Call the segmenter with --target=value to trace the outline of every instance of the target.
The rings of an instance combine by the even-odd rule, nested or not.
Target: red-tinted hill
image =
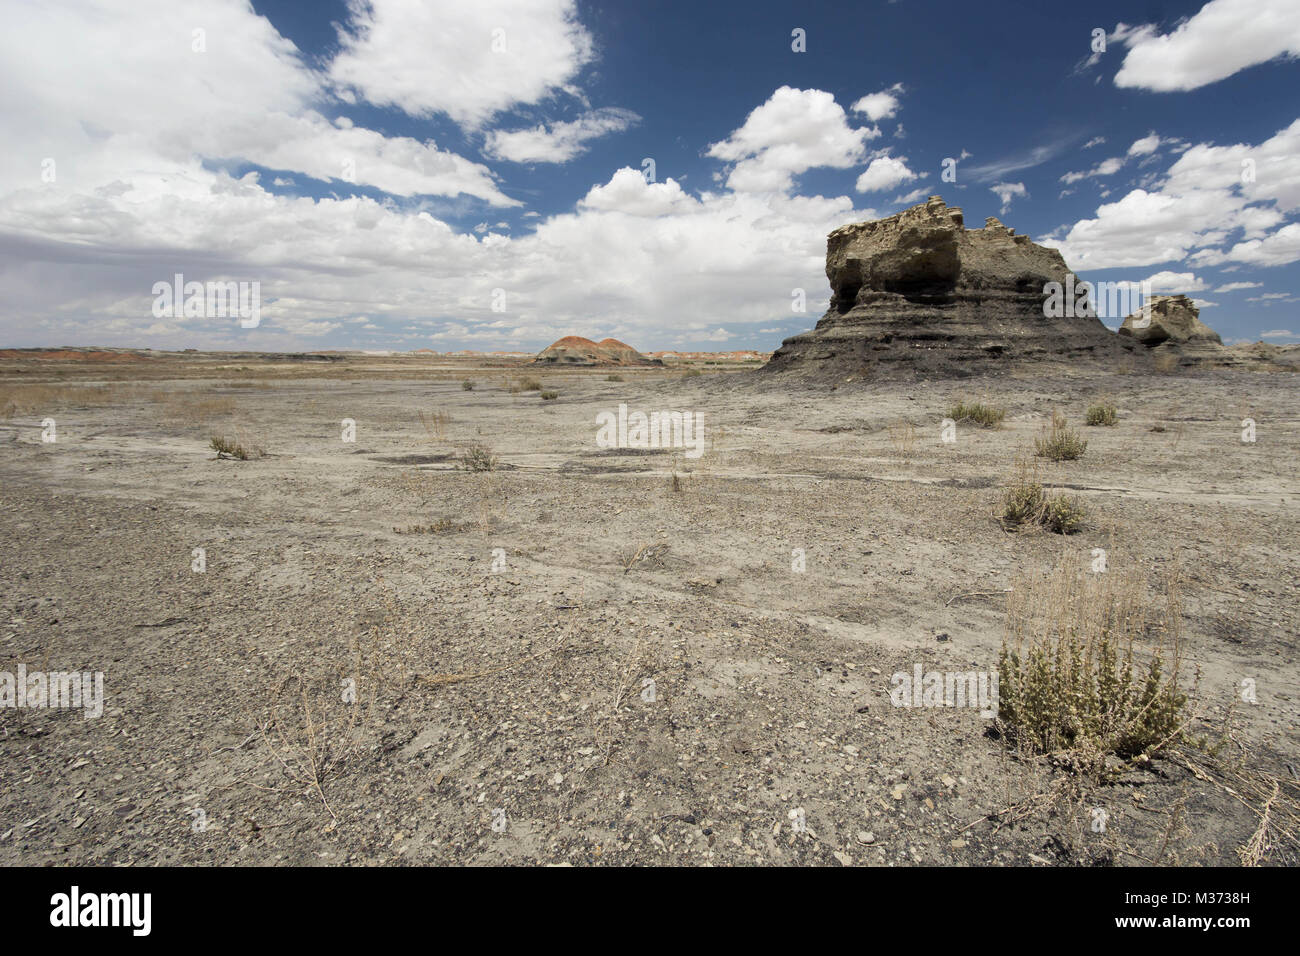
[[[604,366],[654,365],[663,363],[646,357],[631,347],[612,338],[608,338],[598,343],[580,336],[565,336],[540,352],[533,362],[537,364],[583,366]]]

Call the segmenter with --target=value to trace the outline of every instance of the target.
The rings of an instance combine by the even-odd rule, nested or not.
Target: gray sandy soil
[[[540,374],[557,401],[504,389],[501,370],[374,376],[364,365],[241,380],[151,372],[147,390],[91,406],[64,395],[50,411],[16,410],[0,430],[0,669],[103,671],[103,717],[67,710],[0,709],[0,864],[1034,864],[1234,863],[1260,821],[1252,807],[1173,760],[1125,770],[1107,785],[1011,752],[974,708],[895,708],[888,697],[894,672],[994,670],[1004,631],[1006,591],[1032,572],[1089,564],[1094,547],[1108,549],[1109,572],[1151,580],[1176,561],[1183,573],[1184,664],[1202,671],[1193,706],[1215,720],[1232,711],[1241,757],[1286,779],[1296,775],[1300,401],[1293,376],[1224,371],[1150,376],[1060,370],[1013,378],[811,389],[741,372],[688,377],[662,369],[606,381],[607,370]],[[994,517],[1003,484],[1055,408],[1080,427],[1086,406],[1108,395],[1120,408],[1117,427],[1085,429],[1086,457],[1044,469],[1047,483],[1077,495],[1089,514],[1080,534],[1008,533]],[[705,414],[706,453],[597,448],[595,417],[624,403],[639,410],[689,410]],[[941,443],[938,425],[951,401],[982,397],[1008,408],[1002,429],[959,428],[956,443]],[[257,461],[215,460],[208,438],[236,432],[268,453]],[[488,445],[502,467],[477,474],[456,467],[470,444]],[[1296,846],[1275,836],[1264,863],[1294,863]],[[450,416],[442,438],[422,424],[418,411]],[[1258,421],[1255,444],[1240,442],[1242,417]],[[1258,704],[1239,701],[1242,679],[1256,681]],[[46,414],[57,419],[57,442],[40,441]],[[356,420],[356,442],[341,441],[341,420]],[[1098,806],[1108,814],[1104,833],[1090,827]],[[5,381],[38,382],[39,369]]]

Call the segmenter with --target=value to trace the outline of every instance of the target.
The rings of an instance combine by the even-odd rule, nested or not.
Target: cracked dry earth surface
[[[659,370],[608,382],[603,372],[542,372],[557,401],[507,391],[493,374],[466,392],[458,379],[369,379],[361,366],[342,375],[241,381],[157,380],[170,405],[140,393],[103,406],[59,399],[56,442],[41,442],[41,411],[0,421],[0,668],[103,672],[104,713],[0,708],[0,864],[1070,864],[1233,863],[1258,824],[1257,811],[1183,764],[1162,758],[1095,782],[1010,750],[975,708],[895,708],[889,697],[895,672],[994,670],[1004,632],[1006,593],[1027,575],[1109,551],[1109,572],[1151,580],[1176,562],[1183,573],[1184,661],[1202,672],[1192,702],[1200,713],[1236,722],[1235,744],[1254,763],[1293,780],[1297,770],[1297,521],[1300,403],[1292,376],[1218,371],[1147,377],[1059,371],[1013,377],[814,390],[747,373],[686,377]],[[1007,533],[994,517],[1002,486],[1055,408],[1080,427],[1087,404],[1107,395],[1118,405],[1119,425],[1080,429],[1090,444],[1082,460],[1043,467],[1046,484],[1072,491],[1089,512],[1079,534]],[[597,448],[595,416],[619,406],[704,412],[704,452]],[[959,427],[955,443],[940,442],[939,422],[960,398],[988,399],[1008,408],[999,430]],[[234,429],[268,453],[249,462],[214,458],[208,436]],[[479,473],[456,467],[469,443],[488,445],[500,467]],[[1294,847],[1277,838],[1264,863],[1294,863]],[[1256,419],[1256,442],[1240,441],[1240,418]],[[1237,700],[1243,679],[1255,681],[1257,704]],[[340,440],[343,418],[356,421],[355,442]],[[419,412],[449,416],[433,429]]]

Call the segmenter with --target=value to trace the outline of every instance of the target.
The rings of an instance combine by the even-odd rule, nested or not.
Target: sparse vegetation
[[[540,392],[541,399],[545,401],[552,401],[558,399],[558,392],[551,390]]]
[[[1090,406],[1087,411],[1085,421],[1087,426],[1113,426],[1117,424],[1117,409],[1115,405],[1108,403],[1099,403]]]
[[[460,466],[465,470],[473,472],[486,472],[496,470],[499,465],[499,460],[493,455],[488,447],[480,443],[476,443],[469,446],[459,457]]]
[[[446,438],[447,427],[451,420],[448,413],[441,411],[427,412],[420,410],[418,414],[429,441],[434,442],[444,442]]]
[[[464,526],[449,517],[443,516],[426,525],[411,525],[405,528],[394,527],[394,532],[400,534],[445,534],[463,530]]]
[[[974,403],[958,402],[949,409],[947,417],[956,422],[970,422],[985,428],[995,428],[999,426],[1005,417],[1007,411],[1003,408],[989,405],[982,403]]]
[[[1022,459],[1017,463],[1015,475],[1004,493],[999,515],[1005,526],[1018,527],[1027,524],[1037,524],[1054,533],[1071,534],[1080,528],[1086,513],[1078,501],[1063,494],[1048,497],[1039,479],[1036,467],[1029,461]]]
[[[685,378],[699,377],[704,373],[698,369],[688,369],[682,373],[682,377]]]
[[[142,388],[121,385],[41,384],[6,384],[0,387],[0,418],[11,419],[17,415],[29,414],[36,415],[60,409],[105,407],[140,400],[159,400],[159,392],[147,392]]]
[[[1079,530],[1085,516],[1085,512],[1076,499],[1062,494],[1057,494],[1044,501],[1040,522],[1049,531],[1060,534],[1071,534]]]
[[[1081,458],[1086,450],[1087,442],[1079,437],[1078,433],[1069,428],[1064,418],[1058,413],[1054,413],[1050,430],[1046,435],[1035,439],[1036,455],[1053,461],[1074,460]]]
[[[266,452],[261,448],[238,438],[231,438],[224,435],[215,435],[210,438],[210,446],[215,452],[218,459],[222,458],[244,460],[250,460],[264,457]]]
[[[462,390],[469,391],[474,390],[474,384],[470,379],[466,379],[461,382],[461,386]]]
[[[534,378],[529,377],[521,379],[517,383],[520,391],[541,391],[543,387],[542,383],[538,380]]]
[[[1063,755],[1075,766],[1093,769],[1103,767],[1107,754],[1127,758],[1154,754],[1179,739],[1187,720],[1187,695],[1179,686],[1181,619],[1178,573],[1174,570],[1163,583],[1164,605],[1157,614],[1148,596],[1145,575],[1120,573],[1086,574],[1065,566],[1049,574],[1034,576],[1009,592],[1007,629],[999,659],[999,725],[1009,741],[1032,752]]]
[[[623,375],[615,374],[611,374],[606,377],[605,381],[614,382],[620,382],[624,381]]]
[[[1023,523],[1037,521],[1042,512],[1044,501],[1044,492],[1036,470],[1029,462],[1022,460],[1017,463],[1016,474],[1004,494],[1001,512],[1001,519],[1008,525],[1019,525]]]

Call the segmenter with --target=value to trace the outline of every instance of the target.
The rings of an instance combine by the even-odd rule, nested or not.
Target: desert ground
[[[1177,369],[1166,375],[1062,366],[965,380],[810,387],[723,362],[640,369],[533,370],[517,361],[355,356],[327,362],[202,355],[103,360],[9,357],[0,362],[0,669],[103,672],[103,716],[62,709],[0,709],[0,864],[1082,865],[1296,863],[1293,802],[1297,780],[1300,389],[1292,373]],[[1014,749],[974,707],[894,707],[891,674],[996,669],[1011,597],[1053,569],[1088,567],[1104,549],[1107,575],[1157,594],[1165,574],[1178,569],[1182,672],[1199,729],[1222,743],[1214,762],[1183,750],[1094,776]],[[1087,513],[1077,534],[1006,528],[996,515],[1002,487],[1056,410],[1089,441],[1081,460],[1041,464],[1044,483],[1076,497]],[[597,446],[597,414],[628,408],[704,414],[704,453]],[[1005,406],[1001,428],[958,427],[953,443],[940,438],[947,407],[966,398]],[[1100,399],[1116,404],[1118,425],[1084,427],[1085,409]],[[214,435],[262,453],[245,461],[215,454]],[[490,471],[465,466],[473,446],[496,460]],[[1242,419],[1256,421],[1256,441],[1242,442]]]

